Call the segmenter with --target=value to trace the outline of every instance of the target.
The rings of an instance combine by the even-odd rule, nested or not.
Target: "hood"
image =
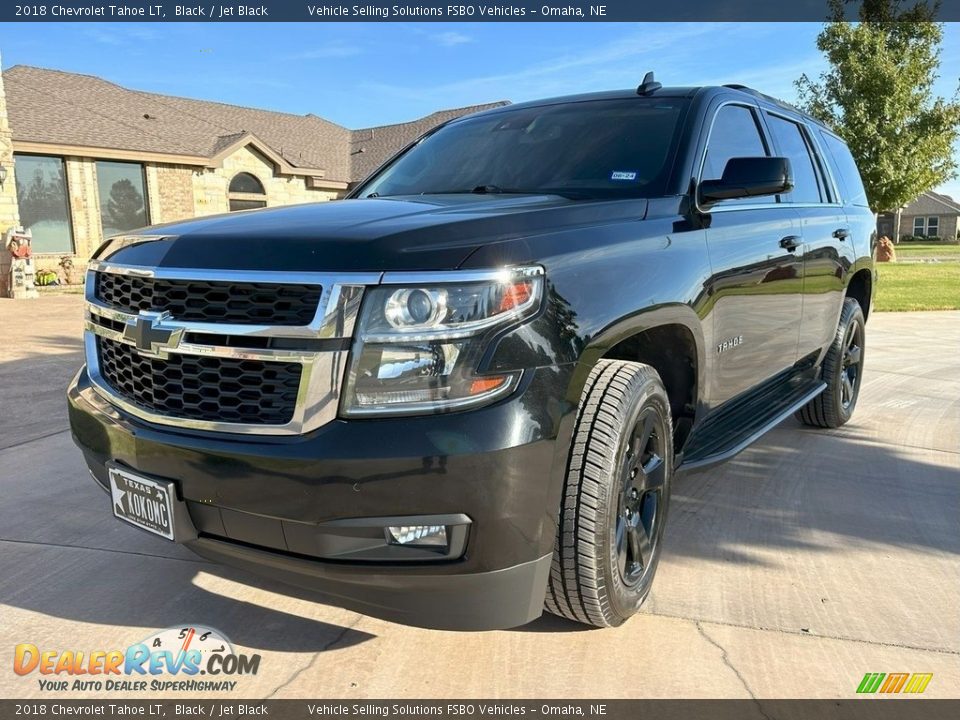
[[[94,258],[126,264],[176,268],[330,272],[410,270],[448,270],[457,268],[480,246],[559,231],[645,216],[646,200],[575,201],[551,195],[483,195],[461,194],[345,200],[233,213],[150,227],[130,235],[159,236],[157,240],[136,243],[124,238],[105,242]]]

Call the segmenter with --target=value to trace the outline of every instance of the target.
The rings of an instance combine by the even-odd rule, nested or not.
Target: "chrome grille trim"
[[[237,336],[313,340],[352,339],[364,289],[381,281],[382,273],[314,273],[148,268],[92,260],[88,267],[86,287],[85,350],[88,373],[93,387],[105,399],[132,415],[156,424],[188,429],[243,434],[274,435],[298,435],[315,430],[336,418],[349,351],[344,344],[333,350],[306,350],[279,348],[246,348],[184,341],[168,349],[169,353],[267,361],[302,363],[303,368],[293,418],[284,425],[238,423],[188,419],[155,413],[131,402],[110,387],[100,372],[97,344],[97,336],[133,346],[123,332],[96,323],[95,316],[126,324],[140,316],[115,309],[102,303],[95,297],[96,273],[119,273],[164,279],[276,283],[317,284],[323,289],[315,316],[308,325],[298,326],[255,325],[164,320],[164,326],[183,329],[184,334],[193,333],[215,336]]]

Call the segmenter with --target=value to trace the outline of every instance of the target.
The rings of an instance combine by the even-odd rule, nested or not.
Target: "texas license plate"
[[[111,495],[114,515],[118,518],[135,526],[174,541],[173,518],[173,502],[175,491],[174,484],[170,481],[153,479],[140,476],[112,466],[109,470]]]

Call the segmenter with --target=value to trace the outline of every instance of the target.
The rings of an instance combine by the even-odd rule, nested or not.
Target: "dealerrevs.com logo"
[[[19,676],[39,675],[37,681],[41,690],[59,692],[82,691],[233,691],[239,682],[233,677],[257,674],[261,659],[259,654],[238,653],[224,634],[212,628],[198,625],[183,625],[162,630],[124,649],[90,650],[41,648],[31,643],[22,643],[15,646],[13,670]]]
[[[866,673],[857,689],[857,694],[871,694],[875,693],[892,694],[902,693],[909,694],[919,694],[924,692],[933,676],[933,673]]]

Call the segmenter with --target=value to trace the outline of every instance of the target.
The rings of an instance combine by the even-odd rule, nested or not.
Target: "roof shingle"
[[[412,122],[353,131],[312,114],[299,115],[131,90],[94,76],[19,65],[2,72],[14,142],[29,142],[210,158],[248,134],[255,136],[295,169],[322,170],[326,179],[347,182],[361,179],[392,154],[430,128],[455,117],[507,103],[498,103],[441,111]],[[362,145],[364,153],[352,153]]]

